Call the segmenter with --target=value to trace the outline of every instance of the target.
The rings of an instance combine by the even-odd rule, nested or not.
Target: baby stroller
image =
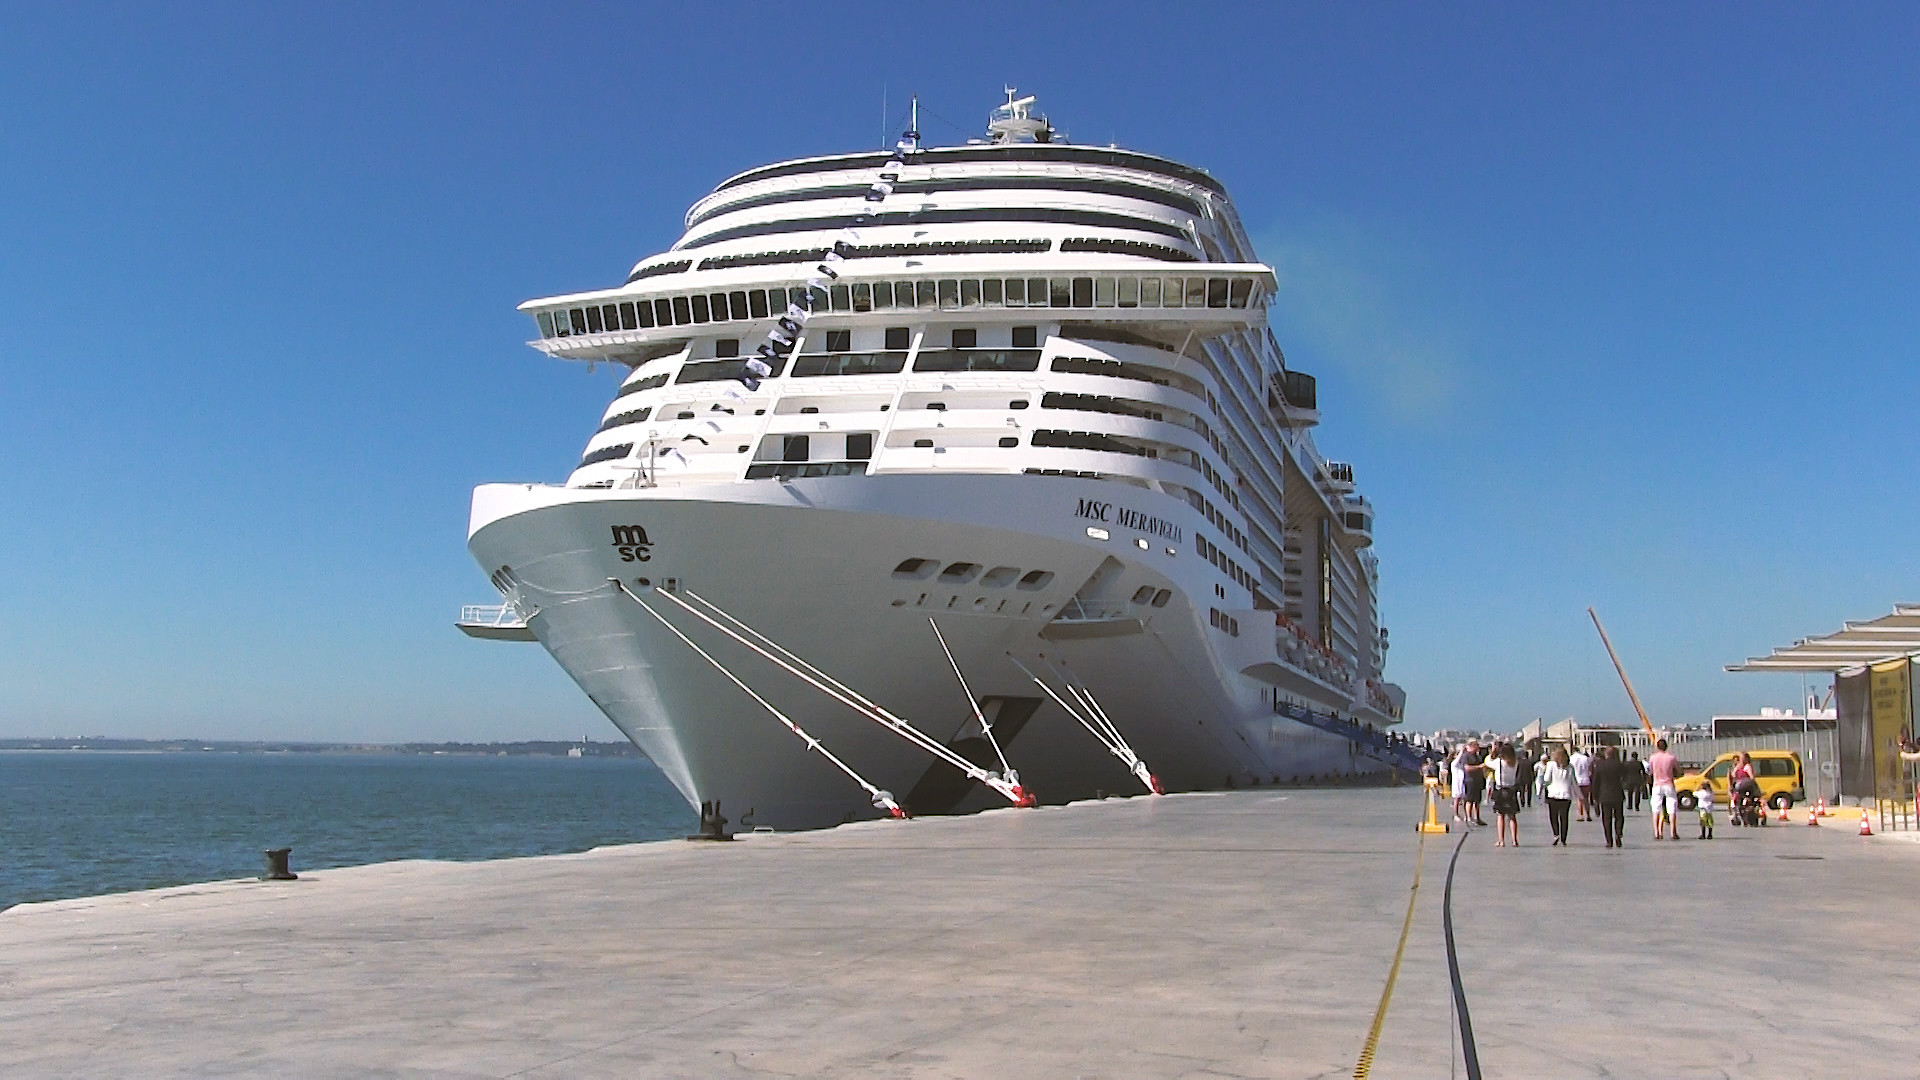
[[[1736,824],[1749,827],[1764,826],[1768,823],[1763,795],[1757,781],[1751,778],[1742,778],[1731,792],[1732,812]]]

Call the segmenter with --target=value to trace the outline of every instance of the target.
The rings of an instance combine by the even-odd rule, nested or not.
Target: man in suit
[[[1619,759],[1617,747],[1603,747],[1591,766],[1593,801],[1597,804],[1607,848],[1624,847],[1624,803],[1626,795],[1626,765]]]

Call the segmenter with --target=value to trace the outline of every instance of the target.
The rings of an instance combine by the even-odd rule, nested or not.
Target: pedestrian
[[[1569,758],[1569,763],[1574,773],[1577,785],[1578,821],[1592,821],[1591,788],[1591,772],[1592,756],[1582,749],[1576,748]]]
[[[1523,748],[1518,752],[1517,761],[1518,774],[1517,791],[1522,807],[1531,807],[1533,799],[1533,792],[1536,764],[1533,754]]]
[[[1577,789],[1565,748],[1555,748],[1549,761],[1539,771],[1539,780],[1549,816],[1550,826],[1555,838],[1550,846],[1567,846],[1569,822],[1569,810]]]
[[[1662,738],[1656,742],[1656,751],[1647,761],[1651,784],[1651,804],[1655,840],[1665,839],[1668,825],[1673,827],[1672,839],[1679,841],[1677,815],[1678,799],[1675,781],[1678,771],[1677,758],[1668,751],[1668,742]]]
[[[1713,838],[1715,794],[1711,784],[1703,782],[1696,794],[1699,823],[1699,839],[1708,840]]]
[[[1615,747],[1604,747],[1591,769],[1593,796],[1597,806],[1607,846],[1612,849],[1624,846],[1624,810],[1626,769]]]
[[[1637,812],[1640,808],[1644,795],[1645,771],[1644,764],[1636,751],[1631,754],[1629,759],[1625,764],[1625,774],[1624,778],[1627,796],[1627,808]]]
[[[1489,767],[1493,806],[1496,816],[1497,846],[1519,846],[1517,824],[1520,807],[1518,763],[1513,745],[1502,743],[1493,758]]]
[[[1481,749],[1477,739],[1470,739],[1463,757],[1468,821],[1475,825],[1485,826],[1482,809],[1487,777],[1485,768],[1486,754]]]
[[[1729,808],[1733,805],[1734,793],[1741,790],[1741,782],[1754,780],[1755,772],[1749,752],[1742,751],[1729,776]],[[1740,825],[1739,815],[1730,813],[1730,822],[1736,826]],[[1710,780],[1703,780],[1702,790],[1710,786]]]
[[[1447,758],[1447,776],[1454,809],[1454,821],[1465,823],[1466,791],[1464,748],[1454,747],[1449,750]]]

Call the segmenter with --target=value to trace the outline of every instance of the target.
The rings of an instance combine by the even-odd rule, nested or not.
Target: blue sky
[[[1622,722],[1631,715],[1583,611],[1598,606],[1657,722],[1796,700],[1798,678],[1727,675],[1721,664],[1920,596],[1912,441],[1920,315],[1920,10],[1900,5],[1100,5],[847,8],[703,5],[74,5],[9,5],[0,58],[0,557],[0,732],[375,740],[614,735],[540,649],[468,642],[450,627],[459,605],[492,595],[463,548],[468,493],[477,482],[564,478],[607,400],[613,380],[527,350],[523,298],[617,283],[635,259],[671,244],[685,207],[730,173],[771,159],[878,145],[887,105],[921,94],[930,141],[974,135],[1006,82],[1032,93],[1076,142],[1113,142],[1204,166],[1223,179],[1286,291],[1273,323],[1293,365],[1319,376],[1327,455],[1350,460],[1377,507],[1391,676],[1408,688],[1413,726],[1516,726],[1536,716]]]

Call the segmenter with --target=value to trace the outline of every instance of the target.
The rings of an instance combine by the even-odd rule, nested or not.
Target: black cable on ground
[[[1482,1080],[1463,985],[1458,966],[1451,913],[1451,901],[1454,872],[1460,852],[1465,842],[1473,834],[1470,830],[1462,833],[1449,864],[1443,897],[1443,924],[1447,959],[1454,1002],[1456,1006],[1467,1080]]]

